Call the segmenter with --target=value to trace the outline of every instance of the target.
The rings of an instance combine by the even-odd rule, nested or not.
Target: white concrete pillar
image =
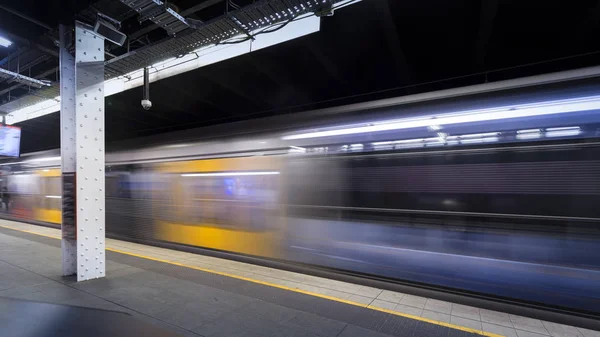
[[[104,103],[104,40],[85,25],[77,23],[74,32],[75,58],[68,52],[71,31],[61,26],[60,70],[61,100],[61,147],[63,192],[62,205],[62,237],[63,275],[77,274],[77,281],[88,280],[105,276],[105,170]]]

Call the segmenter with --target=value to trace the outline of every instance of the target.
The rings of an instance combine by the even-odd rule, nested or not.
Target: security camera
[[[146,110],[150,110],[150,109],[152,106],[152,102],[149,100],[145,99],[141,101],[141,103],[142,107]]]

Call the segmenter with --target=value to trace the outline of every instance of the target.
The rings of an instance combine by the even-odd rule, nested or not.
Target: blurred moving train
[[[106,226],[108,234],[151,242],[166,242],[307,264],[524,302],[597,315],[600,307],[600,174],[600,96],[574,97],[571,93],[540,101],[513,97],[511,105],[457,109],[455,101],[436,106],[430,103],[402,106],[402,119],[396,106],[372,111],[367,123],[363,115],[329,115],[321,121],[309,114],[301,120],[287,116],[215,126],[114,144],[106,156]],[[58,150],[27,155],[0,163],[3,174],[2,186],[6,186],[11,194],[10,217],[59,224],[61,202],[60,159]]]

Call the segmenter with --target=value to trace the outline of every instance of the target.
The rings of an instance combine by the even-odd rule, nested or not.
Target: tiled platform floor
[[[234,335],[255,336],[382,336],[389,335],[406,336],[427,334],[433,336],[459,334],[473,335],[466,332],[407,318],[414,316],[489,333],[512,337],[600,337],[600,332],[431,299],[259,266],[110,239],[106,240],[108,250],[107,279],[78,283],[60,276],[59,230],[10,221],[0,220],[0,296],[101,308],[128,312],[185,336],[229,336]],[[171,265],[133,256],[138,255],[173,263]],[[202,270],[195,270],[173,264],[181,264]],[[356,322],[353,313],[362,318]],[[390,315],[394,311],[400,315]],[[297,291],[315,295],[310,296]]]

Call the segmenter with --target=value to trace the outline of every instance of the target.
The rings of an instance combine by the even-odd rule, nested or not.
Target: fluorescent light
[[[350,147],[350,151],[362,151],[364,149],[364,145],[362,144],[351,144]]]
[[[0,36],[0,46],[7,47],[11,46],[12,44],[13,43],[9,40],[5,38]]]
[[[519,130],[518,129],[517,134],[523,134],[536,133],[540,133],[541,131],[541,129],[527,129],[525,130]]]
[[[580,131],[580,127],[576,126],[574,127],[561,127],[547,128],[546,131]]]
[[[185,174],[181,174],[182,177],[209,177],[230,176],[250,176],[273,175],[277,175],[281,173],[277,171],[238,171],[236,172],[225,172],[203,173],[197,173]]]
[[[391,145],[395,143],[392,141],[384,141],[382,142],[375,142],[371,143],[371,145],[376,146],[382,146]]]
[[[439,145],[443,145],[444,141],[438,137],[433,137],[431,138],[422,138],[401,140],[376,142],[371,143],[376,149],[405,148],[413,148],[426,146]]]
[[[578,135],[582,132],[581,131],[580,127],[558,127],[554,128],[547,128],[545,133],[546,137],[561,137],[574,136]]]
[[[350,126],[344,128],[319,131],[315,131],[285,136],[281,139],[289,140],[336,136],[365,133],[387,131],[423,127],[430,127],[434,125],[447,125],[476,122],[482,122],[507,119],[539,116],[600,109],[600,96],[594,96],[581,98],[543,102],[518,106],[458,112],[449,114],[439,115],[433,115],[424,117],[385,121],[367,124]]]
[[[44,197],[52,199],[61,199],[62,197],[63,196],[51,195],[47,195]]]
[[[455,145],[460,143],[465,144],[482,143],[498,141],[499,132],[493,132],[489,133],[485,133],[461,135],[449,136],[445,137],[443,133],[440,137],[422,138],[391,141],[384,141],[371,143],[376,149],[407,148],[412,148],[430,146],[440,146],[445,144],[450,145]]]
[[[448,136],[446,139],[453,142],[455,145],[454,141],[459,141],[463,144],[474,144],[479,143],[494,142],[499,140],[498,135],[500,134],[497,132],[489,132],[491,133],[486,133],[470,134],[454,136]]]
[[[457,136],[461,139],[468,138],[474,138],[491,137],[498,136],[498,132],[492,132],[490,133],[485,133],[471,134],[461,135]],[[457,137],[455,136],[450,136],[446,138]]]
[[[478,138],[462,139],[459,141],[463,144],[475,144],[480,143],[495,142],[499,140],[499,138],[497,137],[484,137],[482,138]]]
[[[518,129],[516,138],[520,140],[540,138],[542,134],[542,130],[540,129],[527,129],[525,130],[519,130]]]

